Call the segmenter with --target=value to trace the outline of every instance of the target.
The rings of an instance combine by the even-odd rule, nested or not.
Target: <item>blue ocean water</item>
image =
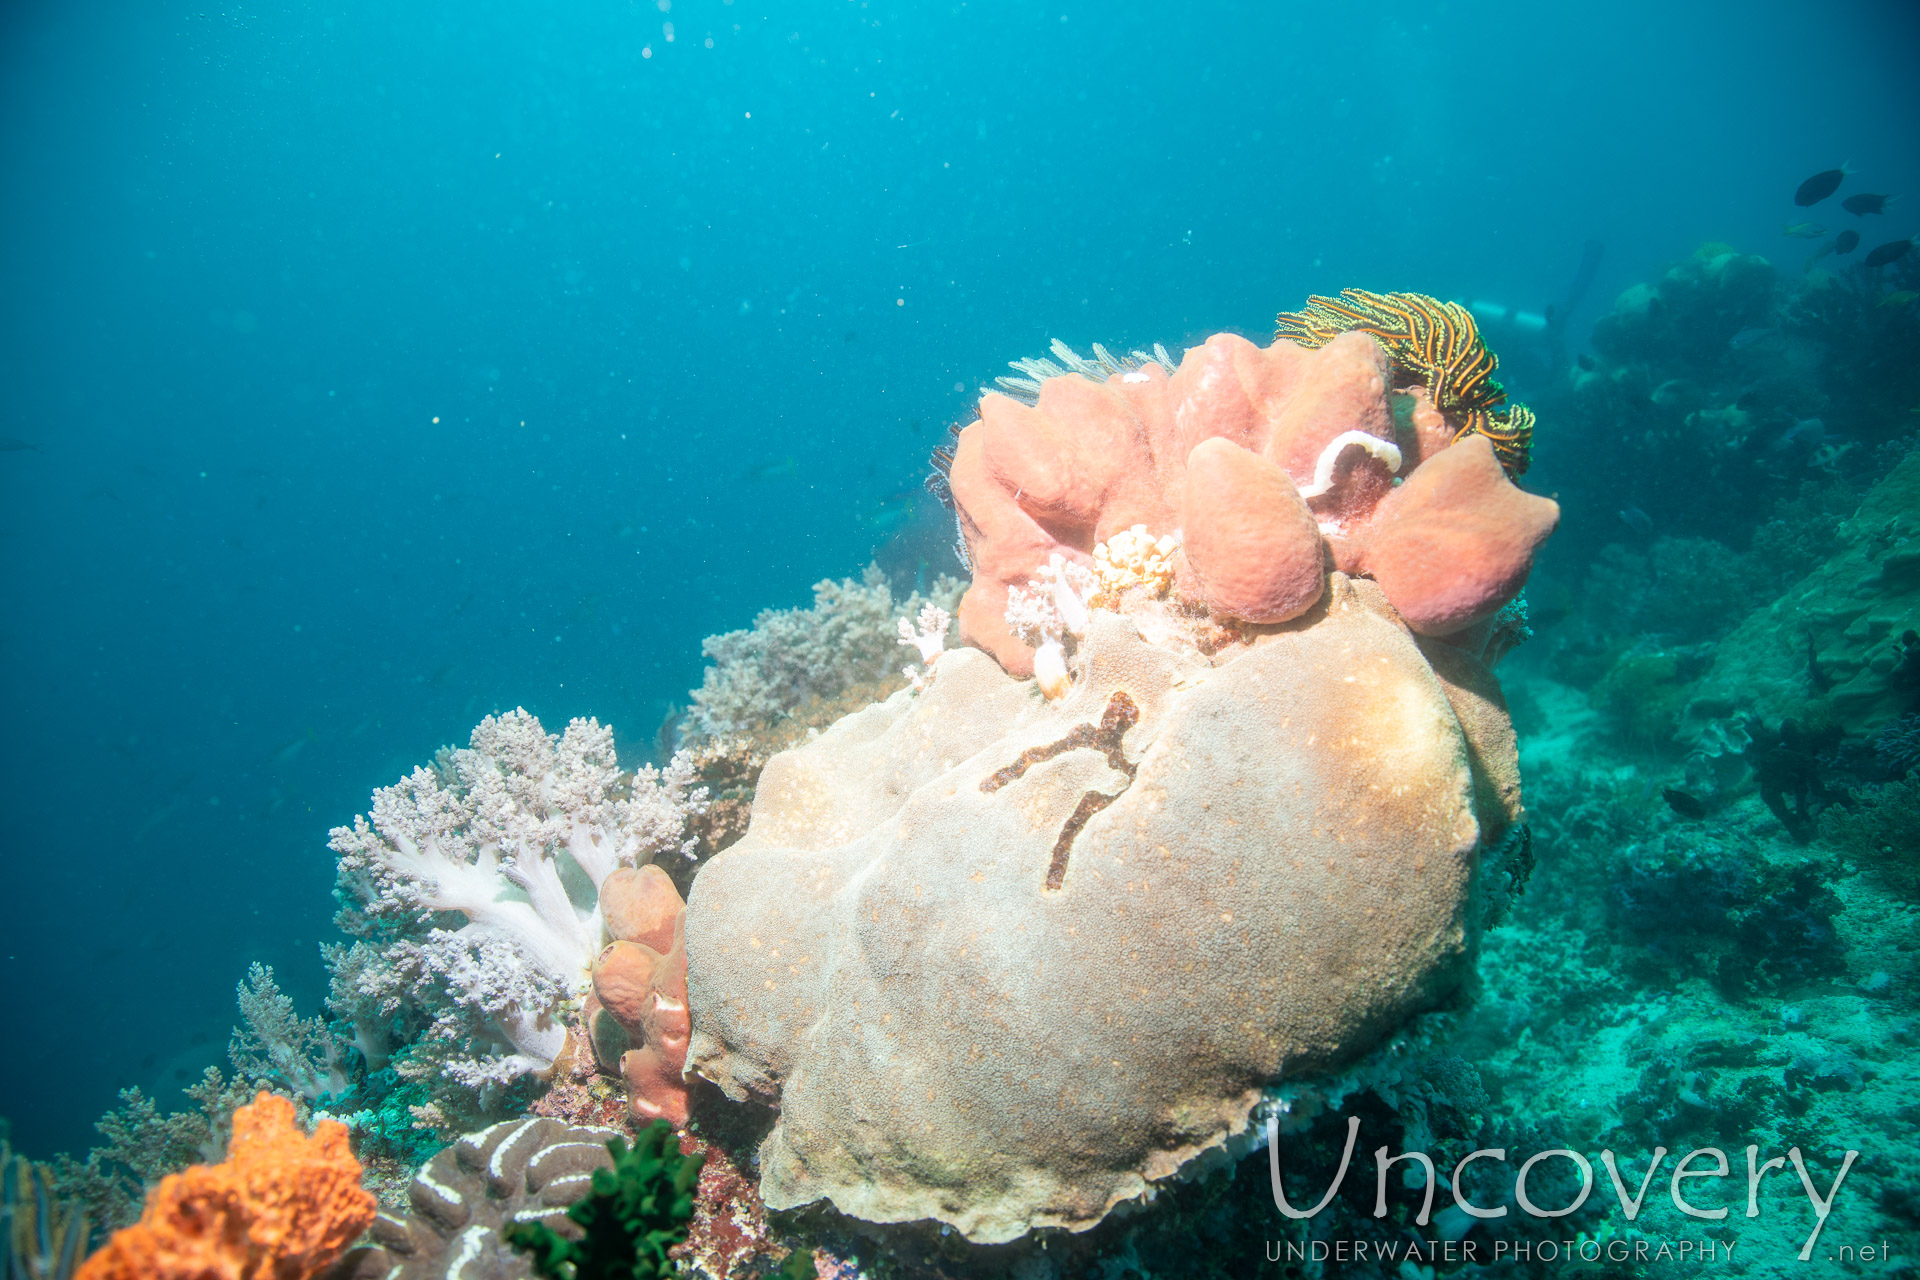
[[[25,1150],[81,1149],[123,1085],[163,1094],[223,1057],[234,983],[252,960],[270,963],[301,1007],[318,1006],[333,903],[325,831],[488,711],[523,705],[551,725],[598,715],[637,761],[701,674],[700,641],[878,558],[903,581],[952,568],[946,520],[920,487],[928,454],[1006,361],[1067,342],[1180,346],[1226,328],[1265,340],[1276,311],[1344,286],[1420,291],[1556,315],[1572,351],[1618,291],[1713,240],[1796,261],[1811,243],[1781,238],[1800,179],[1848,160],[1885,191],[1919,192],[1920,22],[1911,5],[1111,5],[656,2],[565,7],[497,4],[11,5],[4,18],[4,406],[0,528],[5,895],[0,1106]],[[1557,440],[1544,423],[1529,487],[1576,498],[1606,440]],[[1538,336],[1490,328],[1517,396],[1554,367]],[[1618,530],[1566,527],[1541,572],[1568,576]],[[1589,240],[1605,246],[1593,284],[1570,314],[1563,306]],[[1911,233],[1918,195],[1883,217],[1887,239]]]

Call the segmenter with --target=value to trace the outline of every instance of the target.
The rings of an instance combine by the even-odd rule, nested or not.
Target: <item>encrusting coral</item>
[[[568,1048],[566,1007],[587,994],[594,964],[608,938],[601,894],[605,882],[662,854],[691,855],[690,820],[706,803],[685,756],[626,775],[617,766],[611,731],[591,720],[575,719],[561,735],[548,735],[533,716],[520,710],[482,720],[467,749],[442,752],[434,764],[374,793],[370,814],[331,832],[339,863],[340,926],[358,941],[328,955],[335,969],[335,1011],[351,1019],[368,1058],[385,1053],[392,1022],[426,1022],[425,1035],[407,1048],[401,1074],[429,1080],[445,1103],[432,1119],[439,1124],[475,1110],[472,1100],[523,1075],[546,1073]]]
[[[337,1122],[321,1120],[310,1137],[300,1132],[290,1100],[264,1093],[235,1113],[227,1158],[222,1164],[197,1166],[165,1178],[151,1195],[140,1221],[118,1233],[76,1273],[79,1280],[305,1280],[333,1262],[374,1221],[374,1199],[360,1185],[361,1168],[349,1150],[347,1129]]]
[[[1519,449],[1518,415],[1494,424],[1490,358],[1462,363],[1461,349],[1482,349],[1471,333],[1432,353],[1441,392],[1461,408],[1453,422],[1424,385],[1410,383],[1393,353],[1366,332],[1343,332],[1303,345],[1282,339],[1265,348],[1223,333],[1188,351],[1172,373],[1158,359],[1097,380],[1079,372],[1043,379],[1031,404],[993,392],[982,397],[978,420],[958,433],[944,476],[975,575],[958,611],[963,640],[989,651],[1015,676],[1032,672],[1035,648],[1007,619],[1009,596],[1053,558],[1088,567],[1095,546],[1136,528],[1151,539],[1180,534],[1171,562],[1175,598],[1223,626],[1280,624],[1305,614],[1322,597],[1329,568],[1375,578],[1407,624],[1419,634],[1467,639],[1516,595],[1557,516],[1555,503],[1513,487],[1495,451]]]

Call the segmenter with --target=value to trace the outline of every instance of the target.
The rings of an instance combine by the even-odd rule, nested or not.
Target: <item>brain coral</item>
[[[766,765],[748,833],[695,880],[684,922],[693,1028],[687,1063],[734,1098],[777,1099],[780,1119],[761,1149],[762,1195],[776,1209],[823,1199],[872,1222],[938,1219],[978,1242],[1006,1241],[1041,1225],[1080,1230],[1248,1128],[1250,1112],[1272,1080],[1346,1059],[1458,983],[1473,951],[1479,852],[1519,815],[1512,737],[1491,676],[1467,651],[1416,637],[1380,585],[1334,571],[1291,621],[1211,656],[1142,613],[1093,612],[1070,693],[1053,703],[974,649],[945,653],[924,692],[896,694]],[[1236,437],[1259,444],[1255,422],[1279,423],[1260,453],[1228,440],[1224,471],[1301,466],[1330,438],[1318,415],[1388,433],[1377,348],[1359,337],[1272,359],[1245,342],[1217,340],[1181,368],[1189,388],[1241,406]],[[1051,547],[1032,510],[1077,540],[1113,519],[1166,519],[1171,498],[1158,473],[1097,472],[1102,454],[1045,447],[1010,471],[1040,485],[991,508],[1009,521],[975,545]],[[1037,431],[1061,396],[1116,409],[1085,420],[1122,430],[1118,407],[1136,406],[1162,440],[1208,435],[1182,420],[1162,378],[1144,391],[1047,383]],[[1390,475],[1360,453],[1325,520],[1357,520],[1390,493]],[[966,466],[990,485],[993,449],[963,435],[954,488]],[[1247,382],[1294,387],[1280,402],[1246,394]]]
[[[1388,350],[1365,332],[1328,333],[1315,349],[1282,338],[1266,348],[1224,333],[1187,352],[1173,373],[1156,360],[1105,377],[1059,376],[1040,381],[1034,403],[992,392],[982,398],[978,420],[958,434],[946,478],[975,573],[959,611],[963,640],[989,651],[1014,675],[1030,673],[1033,652],[1006,622],[1007,595],[1056,554],[1089,565],[1095,545],[1139,524],[1154,536],[1180,530],[1185,544],[1174,569],[1178,598],[1223,620],[1262,624],[1298,618],[1320,598],[1328,567],[1374,577],[1408,625],[1422,635],[1454,635],[1490,618],[1520,590],[1535,550],[1558,521],[1555,503],[1514,488],[1486,434],[1458,436],[1469,422],[1448,420],[1421,385],[1395,392],[1396,369]]]
[[[590,1192],[592,1172],[613,1167],[606,1143],[620,1131],[600,1127],[570,1126],[554,1119],[538,1117],[504,1122],[463,1137],[434,1156],[417,1174],[409,1190],[411,1215],[381,1214],[372,1226],[375,1246],[357,1261],[355,1277],[424,1280],[458,1276],[463,1280],[524,1280],[534,1274],[527,1255],[512,1248],[501,1238],[502,1227],[515,1222],[538,1222],[578,1234],[566,1219],[566,1211]]]

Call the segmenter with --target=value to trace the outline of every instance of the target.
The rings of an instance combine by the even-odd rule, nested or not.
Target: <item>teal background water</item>
[[[1912,5],[1379,6],[767,3],[677,0],[664,4],[11,5],[3,18],[0,352],[0,539],[0,855],[3,859],[0,1104],[27,1150],[85,1147],[89,1123],[127,1083],[163,1091],[222,1054],[236,979],[258,958],[305,1007],[318,1004],[333,871],[324,831],[487,711],[522,704],[552,725],[589,713],[615,724],[633,761],[700,671],[699,641],[879,556],[902,579],[946,568],[947,531],[918,486],[928,452],[1006,360],[1067,342],[1179,346],[1225,328],[1265,339],[1275,311],[1348,284],[1543,309],[1564,299],[1588,239],[1605,244],[1598,280],[1566,325],[1571,349],[1619,289],[1712,239],[1797,261],[1811,244],[1780,237],[1783,222],[1855,225],[1836,209],[1795,210],[1793,186],[1844,159],[1909,200],[1872,224],[1868,245],[1915,230],[1920,30]],[[1544,421],[1530,485],[1602,511],[1619,504],[1578,461],[1605,441],[1559,441]],[[1551,368],[1535,339],[1492,331],[1516,395]],[[1551,553],[1574,566],[1619,530],[1567,527]]]

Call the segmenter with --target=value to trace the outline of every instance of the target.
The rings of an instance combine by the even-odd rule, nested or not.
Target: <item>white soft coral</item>
[[[923,690],[931,676],[936,661],[945,649],[946,634],[951,622],[951,614],[945,609],[929,603],[922,606],[916,619],[911,622],[904,616],[898,620],[899,644],[915,647],[920,656],[924,670],[918,671],[911,667],[903,668],[903,674],[908,678],[916,692]]]
[[[1084,637],[1089,623],[1090,601],[1099,585],[1093,571],[1054,552],[1047,564],[1040,566],[1026,588],[1010,588],[1005,616],[1008,625],[1028,643],[1035,646],[1034,673],[1040,688],[1049,699],[1062,698],[1071,687],[1064,644],[1065,636]]]
[[[642,865],[661,853],[691,849],[687,820],[705,807],[705,790],[693,787],[694,769],[685,755],[625,777],[618,768],[611,731],[590,719],[574,719],[562,735],[547,734],[535,717],[520,709],[481,721],[465,749],[442,752],[436,763],[374,793],[369,814],[331,832],[338,856],[342,925],[364,940],[353,949],[352,988],[369,1001],[357,1010],[363,1021],[370,1008],[392,1011],[400,989],[432,1019],[435,1032],[512,1050],[503,1057],[472,1057],[455,1079],[494,1081],[548,1067],[564,1044],[564,1003],[585,993],[604,931],[598,904],[599,886],[617,867]],[[407,979],[430,975],[442,996],[436,1001]],[[445,928],[456,913],[465,924]]]

